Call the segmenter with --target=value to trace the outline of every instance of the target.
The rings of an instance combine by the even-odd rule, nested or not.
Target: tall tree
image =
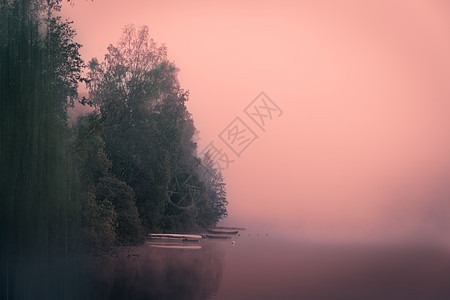
[[[157,229],[167,204],[166,195],[168,185],[177,168],[177,163],[183,132],[183,125],[191,118],[185,106],[188,96],[180,87],[176,77],[177,69],[168,59],[165,46],[158,46],[149,36],[147,26],[137,29],[133,26],[127,26],[119,43],[115,46],[110,45],[104,61],[100,63],[94,58],[89,64],[89,75],[90,101],[99,108],[105,120],[105,130],[106,152],[113,162],[112,170],[117,178],[124,181],[133,188],[140,213],[148,229]]]
[[[106,153],[112,162],[112,173],[120,180],[124,181],[133,188],[136,198],[136,203],[147,230],[186,230],[200,224],[210,226],[221,217],[225,215],[224,211],[214,208],[207,190],[215,187],[207,187],[200,176],[201,161],[196,155],[195,128],[192,118],[185,105],[189,93],[181,88],[177,79],[177,68],[168,60],[166,47],[157,45],[150,37],[146,26],[139,28],[130,25],[125,27],[122,37],[117,45],[110,45],[104,61],[100,62],[96,59],[92,59],[89,64],[88,85],[90,92],[88,101],[99,108],[105,124]],[[209,221],[202,222],[200,215],[207,216]],[[227,204],[223,201],[222,209]]]

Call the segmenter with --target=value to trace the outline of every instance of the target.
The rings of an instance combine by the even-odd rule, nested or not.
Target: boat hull
[[[206,231],[208,231],[208,233],[213,234],[230,235],[235,235],[240,231],[236,230],[221,230],[211,229]]]
[[[231,236],[227,235],[215,234],[207,234],[205,235],[207,238],[214,239],[231,239]]]
[[[231,230],[237,230],[239,231],[246,230],[246,228],[240,227],[228,227],[222,226],[218,226],[213,229],[220,230],[218,229]]]
[[[199,241],[203,237],[200,235],[178,234],[148,234],[148,236],[152,239],[162,239],[173,240],[192,241]]]

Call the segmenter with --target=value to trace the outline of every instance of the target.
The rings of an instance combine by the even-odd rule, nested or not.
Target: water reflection
[[[201,240],[199,244],[193,243],[183,245],[160,243],[153,243],[135,247],[124,247],[107,255],[77,259],[85,264],[75,265],[73,260],[55,259],[50,262],[21,261],[14,264],[14,276],[7,279],[14,291],[9,292],[13,299],[181,299],[248,300],[283,299],[332,300],[336,299],[357,300],[450,300],[450,248],[428,241],[395,243],[379,242],[366,243],[294,241],[261,234],[243,234],[228,240]]]
[[[148,243],[144,246],[134,247],[125,247],[120,249],[115,253],[91,259],[89,267],[93,282],[92,289],[92,299],[208,299],[217,291],[224,266],[224,251],[218,244],[205,242],[198,243],[188,243],[183,245],[171,244]]]
[[[450,299],[450,250],[431,242],[379,243],[364,244],[360,243],[332,243],[304,242],[271,238],[245,237],[236,240],[236,247],[227,247],[226,263],[223,278],[217,295],[211,299],[310,299],[314,300],[353,299],[413,300],[417,299],[430,300]]]

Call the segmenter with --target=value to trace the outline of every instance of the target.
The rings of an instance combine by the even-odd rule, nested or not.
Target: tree
[[[105,152],[112,163],[111,171],[117,179],[123,181],[133,189],[139,214],[147,230],[185,231],[196,226],[211,226],[219,219],[226,216],[226,200],[225,185],[221,176],[216,174],[213,180],[200,177],[201,160],[196,156],[197,145],[195,141],[196,130],[192,118],[185,105],[189,94],[181,88],[177,79],[177,68],[168,60],[166,47],[157,45],[150,37],[146,26],[136,29],[132,24],[124,28],[123,36],[117,45],[110,45],[104,61],[100,62],[94,58],[89,63],[88,83],[89,93],[88,102],[95,106],[100,112],[104,127]],[[179,186],[178,179],[196,189],[195,201],[186,197],[180,197],[180,192],[172,191]]]
[[[207,187],[207,197],[210,201],[212,212],[214,225],[218,221],[227,217],[227,211],[226,207],[228,204],[226,190],[226,186],[221,171],[214,167],[214,162],[208,155],[204,155],[202,162],[201,171],[201,176]]]
[[[112,202],[104,198],[99,200],[95,194],[96,190],[94,186],[90,185],[87,193],[83,195],[84,198],[82,202],[83,203],[81,212],[82,224],[82,235],[84,243],[92,253],[96,251],[110,248],[116,240],[117,215],[114,209]]]
[[[134,190],[124,182],[112,177],[104,177],[100,179],[96,189],[96,199],[102,202],[109,201],[113,204],[114,210],[117,216],[117,229],[115,230],[119,243],[127,245],[130,244],[136,244],[143,241],[144,234],[141,221],[134,200]]]
[[[106,152],[113,162],[112,171],[118,179],[122,180],[132,187],[135,193],[137,206],[147,229],[152,230],[157,229],[167,206],[166,193],[169,183],[176,171],[184,125],[191,118],[185,106],[188,96],[187,92],[181,89],[176,77],[177,69],[168,60],[165,46],[158,46],[149,36],[147,26],[137,29],[133,26],[127,26],[120,41],[116,46],[110,45],[104,61],[100,63],[95,58],[89,62],[89,77],[90,102],[98,107],[105,121],[105,132]]]
[[[78,132],[77,143],[78,164],[80,171],[80,187],[87,193],[82,192],[83,239],[91,249],[106,248],[111,247],[114,243],[125,244],[132,244],[142,242],[143,238],[143,229],[134,200],[134,192],[126,183],[117,179],[110,173],[111,163],[105,152],[105,143],[103,139],[103,124],[102,119],[94,113],[80,121],[77,128]]]

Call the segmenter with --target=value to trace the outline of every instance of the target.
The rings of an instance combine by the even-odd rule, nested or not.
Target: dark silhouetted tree
[[[134,191],[139,212],[147,230],[174,230],[186,230],[194,225],[200,208],[196,206],[186,209],[173,206],[167,198],[168,191],[174,183],[174,177],[189,177],[192,185],[200,187],[204,185],[198,177],[198,167],[201,161],[195,156],[196,144],[193,140],[195,129],[191,116],[186,108],[185,103],[188,99],[188,93],[181,88],[177,79],[177,68],[168,60],[165,46],[158,46],[149,36],[147,26],[136,29],[133,25],[125,27],[123,35],[118,44],[109,46],[103,62],[93,59],[89,62],[89,101],[98,108],[104,121],[104,139],[106,143],[105,151],[112,162],[112,172],[118,179],[126,182]]]

